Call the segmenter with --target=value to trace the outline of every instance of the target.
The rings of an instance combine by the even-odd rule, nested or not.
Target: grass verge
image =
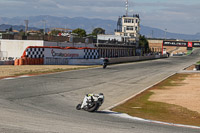
[[[200,64],[200,61],[196,62],[197,66],[198,65]]]
[[[168,89],[165,87],[170,86],[174,86],[181,85],[180,82],[185,79],[188,75],[186,74],[176,74],[163,81],[137,96],[122,104],[112,109],[112,111],[120,112],[122,113],[126,113],[132,116],[148,119],[160,121],[171,123],[182,124],[189,125],[200,126],[200,114],[197,112],[189,110],[186,108],[176,105],[168,104],[166,103],[149,101],[150,96],[154,94],[154,93],[150,91],[153,89]]]

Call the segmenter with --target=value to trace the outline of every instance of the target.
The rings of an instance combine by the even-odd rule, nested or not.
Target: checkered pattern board
[[[84,49],[84,54],[85,52],[84,59],[98,59],[99,58],[99,54],[97,49]]]
[[[44,58],[45,56],[44,57],[44,52],[45,48],[29,48],[27,49],[26,50],[26,57],[33,58]],[[99,54],[97,49],[84,49],[84,59],[97,59],[99,58]]]
[[[30,48],[26,49],[26,57],[33,58],[44,58],[44,48]]]

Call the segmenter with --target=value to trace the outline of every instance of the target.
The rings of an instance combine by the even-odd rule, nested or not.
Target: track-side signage
[[[191,42],[177,41],[163,41],[163,46],[173,46],[184,47],[191,48],[196,47],[200,47],[200,42]]]
[[[193,42],[193,47],[200,47],[200,42]]]
[[[81,50],[77,49],[56,49],[46,48],[44,51],[44,57],[48,57],[59,58],[84,58],[85,52],[84,54],[84,49],[79,49]]]
[[[192,42],[188,42],[188,46],[186,47],[191,48],[193,47],[193,46]]]
[[[172,41],[163,41],[163,46],[176,46],[183,47],[187,47],[188,43],[188,42]]]

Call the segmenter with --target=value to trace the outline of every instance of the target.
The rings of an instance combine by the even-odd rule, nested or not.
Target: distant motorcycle
[[[103,61],[103,68],[104,70],[107,66],[109,62],[108,58],[104,58]]]
[[[84,110],[89,112],[93,112],[98,110],[101,105],[102,105],[104,101],[104,97],[103,93],[98,93],[100,94],[86,94],[86,95],[83,100],[83,102],[82,102],[76,106],[76,109],[79,110],[83,109]]]

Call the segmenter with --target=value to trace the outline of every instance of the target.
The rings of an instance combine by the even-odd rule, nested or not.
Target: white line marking
[[[9,78],[5,78],[1,80],[11,80],[16,78],[11,77]]]
[[[0,80],[10,80],[22,78],[31,77],[27,75],[21,75],[23,76],[11,77],[10,77],[2,79]]]
[[[27,75],[23,75],[15,78],[22,78],[31,77]]]
[[[133,117],[127,114],[123,113],[119,113],[108,110],[104,110],[105,112],[109,112],[109,116],[110,115],[117,117],[129,119],[140,121],[152,123],[160,124],[172,126],[180,127],[191,128],[196,129],[200,129],[200,127],[196,126],[187,125],[177,124],[164,122],[151,120],[141,118],[137,117]]]

